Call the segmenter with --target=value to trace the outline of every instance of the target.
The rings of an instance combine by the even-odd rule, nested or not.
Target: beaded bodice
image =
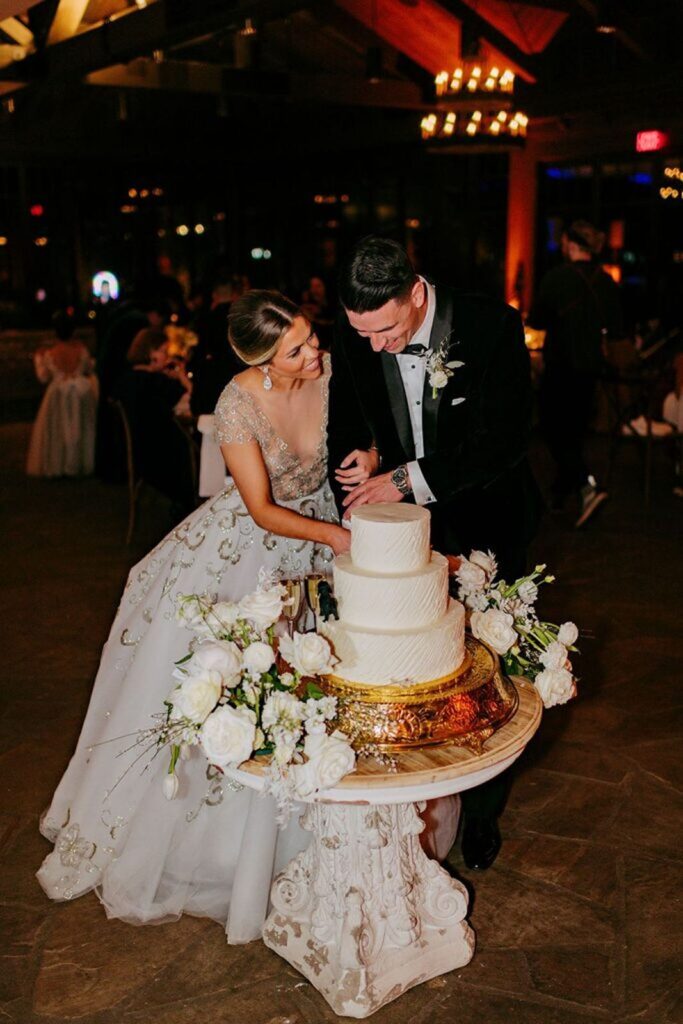
[[[322,390],[321,415],[318,441],[312,459],[303,462],[286,441],[278,434],[253,394],[240,386],[235,380],[230,381],[219,398],[215,412],[215,439],[220,444],[237,443],[244,444],[256,442],[259,446],[269,475],[273,497],[277,501],[290,501],[318,491],[327,476],[327,425],[329,405],[329,380],[331,371],[329,354],[323,357],[323,371],[319,383]]]

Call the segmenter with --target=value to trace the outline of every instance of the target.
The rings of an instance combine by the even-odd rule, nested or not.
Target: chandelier
[[[432,112],[421,119],[421,128],[422,140],[447,140],[455,138],[468,139],[483,137],[489,140],[501,138],[508,142],[515,140],[523,141],[527,134],[528,117],[520,111],[512,113],[504,109],[488,112],[478,109],[469,109],[462,111],[453,110],[437,113]]]
[[[515,73],[509,68],[500,69],[497,65],[488,65],[476,59],[462,60],[450,73],[444,69],[435,78],[436,96],[441,98],[453,95],[468,95],[474,98],[481,95],[487,96],[496,95],[511,95],[514,91]]]
[[[452,71],[442,70],[434,79],[436,102],[439,109],[424,116],[420,125],[423,141],[467,141],[484,138],[488,143],[498,139],[507,144],[522,143],[527,134],[528,116],[521,111],[513,109],[515,74],[510,68],[487,62],[478,53],[460,60]]]

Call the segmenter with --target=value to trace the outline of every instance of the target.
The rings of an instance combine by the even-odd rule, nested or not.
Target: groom
[[[358,243],[338,282],[343,309],[338,319],[333,350],[328,437],[333,490],[343,517],[364,503],[410,501],[427,506],[432,514],[432,542],[437,551],[468,555],[471,549],[491,550],[496,554],[502,576],[510,580],[524,573],[527,545],[535,530],[539,507],[538,492],[526,460],[532,402],[529,359],[519,314],[503,302],[481,296],[457,294],[451,286],[434,285],[417,275],[404,249],[395,241],[371,236]],[[497,779],[462,795],[465,818],[462,847],[467,866],[484,869],[494,861],[501,843],[496,819],[503,808],[506,781]],[[358,469],[345,458],[350,451],[376,449],[380,464],[375,475],[354,487],[350,483]]]

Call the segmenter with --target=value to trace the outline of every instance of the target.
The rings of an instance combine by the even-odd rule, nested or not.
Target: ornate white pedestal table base
[[[289,962],[318,989],[338,1015],[365,1018],[413,986],[468,964],[474,953],[475,935],[466,921],[467,899],[465,888],[423,852],[419,836],[425,826],[418,812],[421,802],[470,789],[501,773],[517,759],[540,724],[542,705],[536,689],[524,679],[514,679],[520,702],[515,716],[489,738],[481,755],[451,744],[415,749],[398,755],[398,770],[392,774],[370,762],[362,762],[356,772],[306,806],[301,824],[313,834],[309,848],[297,856],[274,881],[271,893],[272,910],[262,930],[265,944]],[[252,760],[229,773],[241,783],[260,790],[264,783],[264,765]]]
[[[465,920],[468,899],[464,887],[424,854],[418,837],[424,826],[414,804],[370,805],[310,804],[303,813],[302,826],[313,833],[311,845],[291,863],[275,881],[271,890],[272,911],[262,931],[265,944],[293,965],[321,992],[336,1013],[343,1016],[366,1017],[410,988],[439,974],[464,966],[474,956],[474,933]]]

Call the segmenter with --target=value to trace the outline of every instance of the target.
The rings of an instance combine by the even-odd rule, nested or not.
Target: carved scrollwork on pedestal
[[[292,861],[274,883],[271,896],[279,927],[305,926],[319,949],[336,948],[343,969],[368,969],[392,950],[405,950],[425,937],[425,932],[458,924],[464,919],[468,902],[464,888],[424,854],[418,837],[425,826],[413,804],[367,806],[319,803],[306,806],[301,825],[314,834],[310,847]]]

